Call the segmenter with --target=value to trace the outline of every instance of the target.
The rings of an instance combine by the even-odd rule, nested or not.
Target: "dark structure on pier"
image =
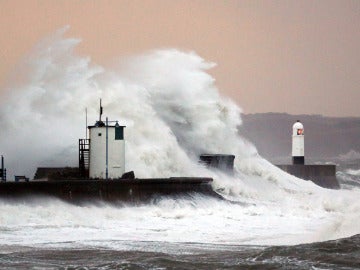
[[[1,161],[0,176],[0,181],[1,181],[5,182],[6,180],[6,168],[4,166],[4,158],[5,157],[1,156]]]
[[[292,165],[276,165],[276,166],[290,174],[302,179],[309,180],[322,187],[326,188],[335,189],[339,189],[340,187],[339,183],[336,177],[336,165],[298,165],[294,164]]]
[[[208,167],[218,169],[227,173],[233,173],[235,155],[223,154],[204,154],[200,155],[200,163],[201,163]]]

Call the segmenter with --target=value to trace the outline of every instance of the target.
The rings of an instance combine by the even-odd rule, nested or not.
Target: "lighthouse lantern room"
[[[302,166],[305,162],[304,151],[304,128],[302,123],[298,120],[293,126],[292,141],[292,158],[293,164],[302,164]]]

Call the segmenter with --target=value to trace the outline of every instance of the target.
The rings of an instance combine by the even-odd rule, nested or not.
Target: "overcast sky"
[[[245,113],[268,112],[287,112],[293,114],[319,114],[331,116],[360,116],[360,1],[247,1],[191,0],[187,1],[157,0],[46,0],[0,0],[0,86],[4,83],[22,57],[42,38],[67,25],[71,27],[67,33],[68,37],[77,37],[83,40],[79,48],[79,54],[90,56],[96,64],[106,65],[121,57],[160,48],[176,48],[187,51],[194,51],[207,60],[218,64],[211,72],[221,93],[234,99],[243,109]]]

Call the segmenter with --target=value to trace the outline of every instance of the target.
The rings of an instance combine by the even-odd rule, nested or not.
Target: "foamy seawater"
[[[12,201],[0,200],[1,239],[6,251],[9,246],[60,248],[107,248],[117,250],[132,249],[140,244],[142,251],[159,251],[159,247],[142,245],[146,242],[167,243],[198,243],[210,245],[290,245],[323,241],[347,237],[358,234],[356,222],[359,217],[357,198],[359,190],[355,188],[351,190],[331,190],[323,189],[305,181],[297,180],[301,183],[309,184],[308,190],[276,191],[274,187],[269,186],[262,192],[249,191],[246,197],[234,192],[236,189],[234,177],[229,188],[226,181],[217,180],[215,184],[219,193],[228,198],[228,200],[221,200],[196,194],[190,197],[178,198],[154,198],[154,202],[144,205],[109,204],[104,202],[91,202],[80,205],[76,205],[53,198],[30,198]],[[227,189],[232,190],[233,194],[226,193]],[[238,185],[245,185],[240,180]],[[267,186],[258,181],[259,185]],[[223,188],[219,187],[223,183]]]
[[[206,268],[206,264],[191,264],[192,259],[210,261],[210,268],[222,268],[227,265],[234,266],[257,260],[259,256],[271,266],[289,261],[292,255],[281,255],[286,249],[277,250],[276,247],[318,242],[350,237],[360,233],[358,222],[360,218],[360,190],[358,185],[349,183],[359,181],[358,168],[339,172],[343,188],[339,190],[323,189],[308,181],[303,181],[285,173],[261,157],[254,146],[239,136],[238,127],[241,123],[241,109],[229,99],[220,95],[214,80],[207,72],[215,64],[209,63],[193,52],[183,52],[172,49],[155,51],[121,61],[117,67],[110,68],[97,65],[88,58],[75,53],[80,40],[65,38],[63,29],[39,43],[17,72],[21,78],[4,90],[0,111],[1,118],[0,149],[6,158],[7,174],[32,175],[37,166],[77,166],[77,139],[85,136],[85,108],[88,107],[88,119],[97,120],[98,99],[102,97],[105,115],[126,125],[126,169],[135,171],[136,177],[205,176],[214,178],[213,189],[228,200],[221,200],[195,195],[190,198],[156,198],[153,203],[139,206],[119,204],[91,203],[78,206],[52,198],[31,198],[15,201],[0,200],[0,266],[22,268],[81,267],[111,269],[162,269],[186,262],[190,269]],[[228,175],[202,167],[197,161],[200,153],[231,153],[236,155],[234,175]],[[279,261],[269,259],[269,245],[279,257]],[[95,252],[100,251],[99,260],[107,261],[104,265],[92,258]],[[299,267],[316,266],[304,262],[305,258],[299,258]],[[349,240],[356,247],[359,241],[356,237]],[[62,254],[66,261],[62,261],[56,254]],[[319,247],[309,245],[314,251]],[[359,257],[355,254],[349,262]],[[243,258],[236,261],[232,256]],[[300,246],[306,251],[309,246]]]

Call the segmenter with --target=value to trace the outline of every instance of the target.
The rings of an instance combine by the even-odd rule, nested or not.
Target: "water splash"
[[[6,157],[7,167],[18,174],[32,174],[37,166],[77,166],[77,139],[85,134],[85,120],[84,109],[88,108],[89,119],[97,119],[98,99],[102,98],[106,115],[126,125],[126,169],[135,171],[137,177],[200,176],[210,176],[214,178],[213,188],[239,205],[199,198],[186,202],[164,200],[157,204],[137,208],[95,207],[82,209],[55,201],[44,206],[41,201],[31,206],[0,202],[2,231],[16,226],[22,229],[6,236],[9,242],[18,239],[21,230],[29,224],[36,237],[27,239],[38,243],[63,241],[74,227],[84,227],[84,236],[78,237],[70,233],[76,242],[92,240],[102,234],[104,242],[110,239],[129,240],[126,235],[138,235],[140,240],[179,241],[190,238],[200,242],[255,243],[292,243],[318,241],[359,233],[355,220],[359,218],[359,190],[330,191],[320,188],[308,181],[302,181],[283,172],[258,155],[255,146],[239,138],[238,127],[241,123],[241,109],[229,99],[220,95],[214,80],[206,71],[215,65],[206,61],[193,52],[187,53],[172,49],[154,51],[122,61],[117,68],[109,69],[95,64],[87,57],[81,57],[74,50],[81,40],[64,38],[65,28],[40,43],[22,65],[17,74],[18,80],[7,88],[1,100],[0,114],[1,118],[0,149]],[[203,168],[198,162],[198,154],[203,153],[231,153],[236,155],[235,173],[231,176]],[[59,239],[51,238],[54,226],[61,231]],[[118,234],[119,227],[129,229],[128,234]],[[8,214],[15,212],[21,219],[14,219]],[[190,223],[196,233],[186,232]],[[36,210],[27,216],[30,207]],[[93,214],[95,219],[88,220]]]

